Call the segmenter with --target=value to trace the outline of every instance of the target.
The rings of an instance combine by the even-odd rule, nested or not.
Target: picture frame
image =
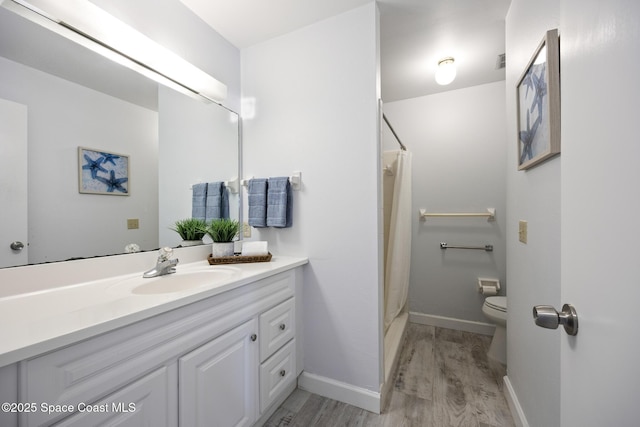
[[[560,82],[559,57],[559,41],[557,28],[547,32],[526,67],[516,86],[518,162],[518,170],[527,170],[559,154],[560,150]]]
[[[109,152],[97,149],[82,147],[78,147],[78,164],[79,186],[79,193],[90,194],[128,196],[130,185],[129,179],[130,175],[129,164],[129,156],[124,154]]]

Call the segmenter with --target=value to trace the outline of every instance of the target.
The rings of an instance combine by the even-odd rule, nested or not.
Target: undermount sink
[[[121,289],[128,289],[130,293],[141,295],[163,294],[168,293],[182,292],[200,287],[214,285],[218,282],[225,282],[235,275],[240,274],[238,270],[231,267],[201,270],[181,271],[178,266],[178,270],[176,273],[150,278],[135,277],[123,280],[113,285]]]

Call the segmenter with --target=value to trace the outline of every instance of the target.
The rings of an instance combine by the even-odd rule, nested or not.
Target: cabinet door
[[[179,417],[181,426],[224,427],[253,425],[258,416],[258,342],[251,339],[252,335],[257,333],[257,320],[255,319],[241,325],[180,358],[179,363]]]
[[[175,394],[172,400],[170,390],[175,388],[175,373],[172,382],[167,367],[162,367],[127,386],[99,402],[91,404],[80,404],[74,407],[80,412],[54,425],[58,427],[81,427],[90,426],[131,427],[144,427],[148,426],[167,427],[175,425]]]

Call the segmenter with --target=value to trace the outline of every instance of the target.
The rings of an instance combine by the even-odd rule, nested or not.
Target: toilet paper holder
[[[488,296],[497,295],[501,288],[499,279],[485,278],[478,278],[478,292],[484,295]]]

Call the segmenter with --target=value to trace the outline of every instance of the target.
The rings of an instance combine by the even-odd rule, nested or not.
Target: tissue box
[[[268,247],[268,241],[247,241],[242,243],[241,256],[263,256],[269,254]]]

